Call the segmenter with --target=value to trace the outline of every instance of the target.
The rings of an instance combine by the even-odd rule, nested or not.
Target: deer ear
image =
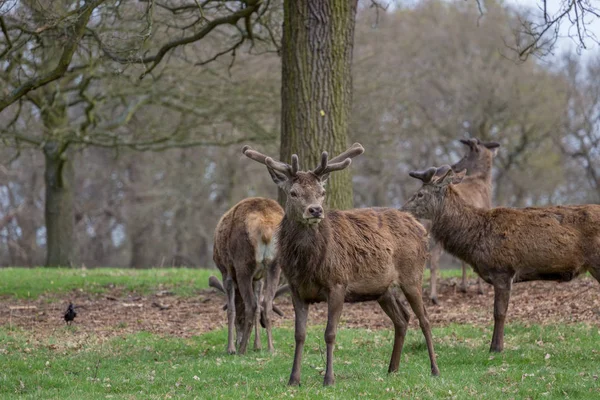
[[[281,187],[286,183],[288,179],[286,175],[271,168],[267,166],[267,169],[274,183]]]

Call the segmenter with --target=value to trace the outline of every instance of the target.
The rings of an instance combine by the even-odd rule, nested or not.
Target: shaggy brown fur
[[[279,280],[280,268],[275,261],[275,242],[274,233],[283,216],[283,210],[276,201],[264,198],[249,198],[239,202],[222,216],[215,230],[213,260],[221,272],[228,301],[227,305],[228,325],[228,352],[233,355],[236,351],[233,330],[235,324],[238,331],[239,353],[244,355],[253,325],[255,326],[255,335],[254,348],[259,350],[261,346],[258,323],[260,318],[267,331],[269,352],[273,350],[270,315],[272,310],[272,303]],[[264,281],[265,285],[262,319],[259,306]]]
[[[434,176],[435,167],[424,173],[423,186],[402,208],[422,218],[431,218],[433,224],[431,233],[443,246],[446,251],[470,264],[481,278],[494,286],[495,295],[494,310],[495,324],[490,351],[502,351],[505,316],[507,311],[512,283],[535,280],[547,280],[568,281],[588,270],[600,282],[600,205],[559,206],[532,208],[497,208],[489,210],[480,209],[466,203],[457,190],[463,174],[456,174],[447,166],[437,169],[439,177]]]
[[[313,171],[306,172],[298,171],[298,159],[293,156],[291,165],[280,163],[248,148],[243,151],[249,157],[268,166],[272,178],[287,194],[285,214],[280,226],[278,246],[278,257],[290,287],[296,316],[295,327],[296,350],[289,385],[300,384],[301,357],[305,338],[309,303],[328,301],[328,320],[325,336],[327,348],[327,361],[324,385],[334,384],[333,361],[333,350],[338,322],[345,302],[376,300],[394,323],[395,337],[389,372],[397,371],[409,316],[393,289],[396,284],[401,288],[420,322],[429,352],[432,373],[436,376],[439,372],[436,362],[429,323],[421,296],[422,277],[427,254],[427,235],[423,226],[410,214],[387,208],[374,208],[324,212],[322,207],[325,196],[324,184],[330,172],[350,166],[350,158],[360,154],[365,150],[357,143],[347,151],[328,162],[327,153],[323,153],[321,165]]]
[[[456,163],[450,167],[456,172],[467,170],[467,175],[461,184],[455,187],[460,195],[467,203],[479,208],[489,209],[492,205],[492,167],[493,159],[497,152],[499,144],[495,142],[482,142],[478,139],[475,138],[471,139],[461,139],[460,142],[468,147],[467,153]],[[438,304],[437,293],[437,273],[439,269],[439,262],[442,251],[441,244],[432,238],[432,242],[430,246],[430,255],[429,266],[431,273],[430,288],[431,286],[430,299],[434,304]],[[459,287],[462,292],[467,292],[467,264],[462,261],[462,276],[461,283]],[[481,279],[477,278],[478,294],[483,294]],[[425,224],[426,228],[430,230],[431,225],[430,222]]]

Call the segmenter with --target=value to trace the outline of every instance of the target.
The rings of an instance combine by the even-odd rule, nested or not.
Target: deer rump
[[[296,223],[284,218],[279,232],[287,238],[279,246],[282,269],[288,281],[296,283],[300,295],[309,303],[326,301],[326,288],[338,284],[347,285],[345,302],[356,302],[376,300],[386,292],[391,285],[406,281],[413,274],[412,270],[403,271],[403,266],[424,265],[426,259],[427,237],[425,229],[410,215],[391,208],[372,208],[343,211],[328,211],[318,230],[308,232],[303,229],[298,229]]]

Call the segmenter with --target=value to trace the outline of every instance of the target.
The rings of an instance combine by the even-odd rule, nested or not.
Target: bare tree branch
[[[234,12],[230,15],[218,18],[208,22],[203,28],[193,35],[170,41],[162,46],[155,55],[148,56],[140,58],[132,57],[121,57],[113,53],[104,45],[99,36],[95,31],[89,30],[100,45],[105,55],[115,61],[125,64],[136,64],[151,65],[139,76],[142,80],[146,75],[154,70],[169,51],[177,47],[195,42],[202,39],[219,26],[228,24],[235,25],[241,19],[248,17],[253,13],[257,11],[261,3],[257,1],[248,2],[246,7]]]
[[[17,88],[8,96],[0,99],[0,112],[31,91],[58,79],[62,77],[68,69],[74,54],[85,31],[86,26],[94,9],[100,5],[104,0],[97,0],[85,3],[80,9],[79,17],[77,19],[70,36],[65,45],[57,66],[53,70],[46,74],[36,78],[31,79]]]

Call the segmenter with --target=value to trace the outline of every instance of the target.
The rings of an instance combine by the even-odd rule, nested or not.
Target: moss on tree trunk
[[[74,173],[71,160],[66,157],[66,152],[61,150],[56,142],[51,142],[46,144],[44,148],[45,164],[45,213],[47,253],[46,266],[71,266],[74,262],[74,202],[73,193],[71,185],[74,180]]]
[[[352,97],[352,87],[351,66],[357,0],[285,0],[284,5],[284,16],[282,54],[282,123],[280,156],[282,161],[290,162],[292,153],[298,154],[302,169],[314,168],[319,164],[321,150],[326,150],[333,156],[345,150],[348,146],[347,133]],[[328,184],[328,207],[344,210],[353,206],[351,175],[349,169],[331,175]],[[280,193],[280,203],[284,201],[283,193]]]

